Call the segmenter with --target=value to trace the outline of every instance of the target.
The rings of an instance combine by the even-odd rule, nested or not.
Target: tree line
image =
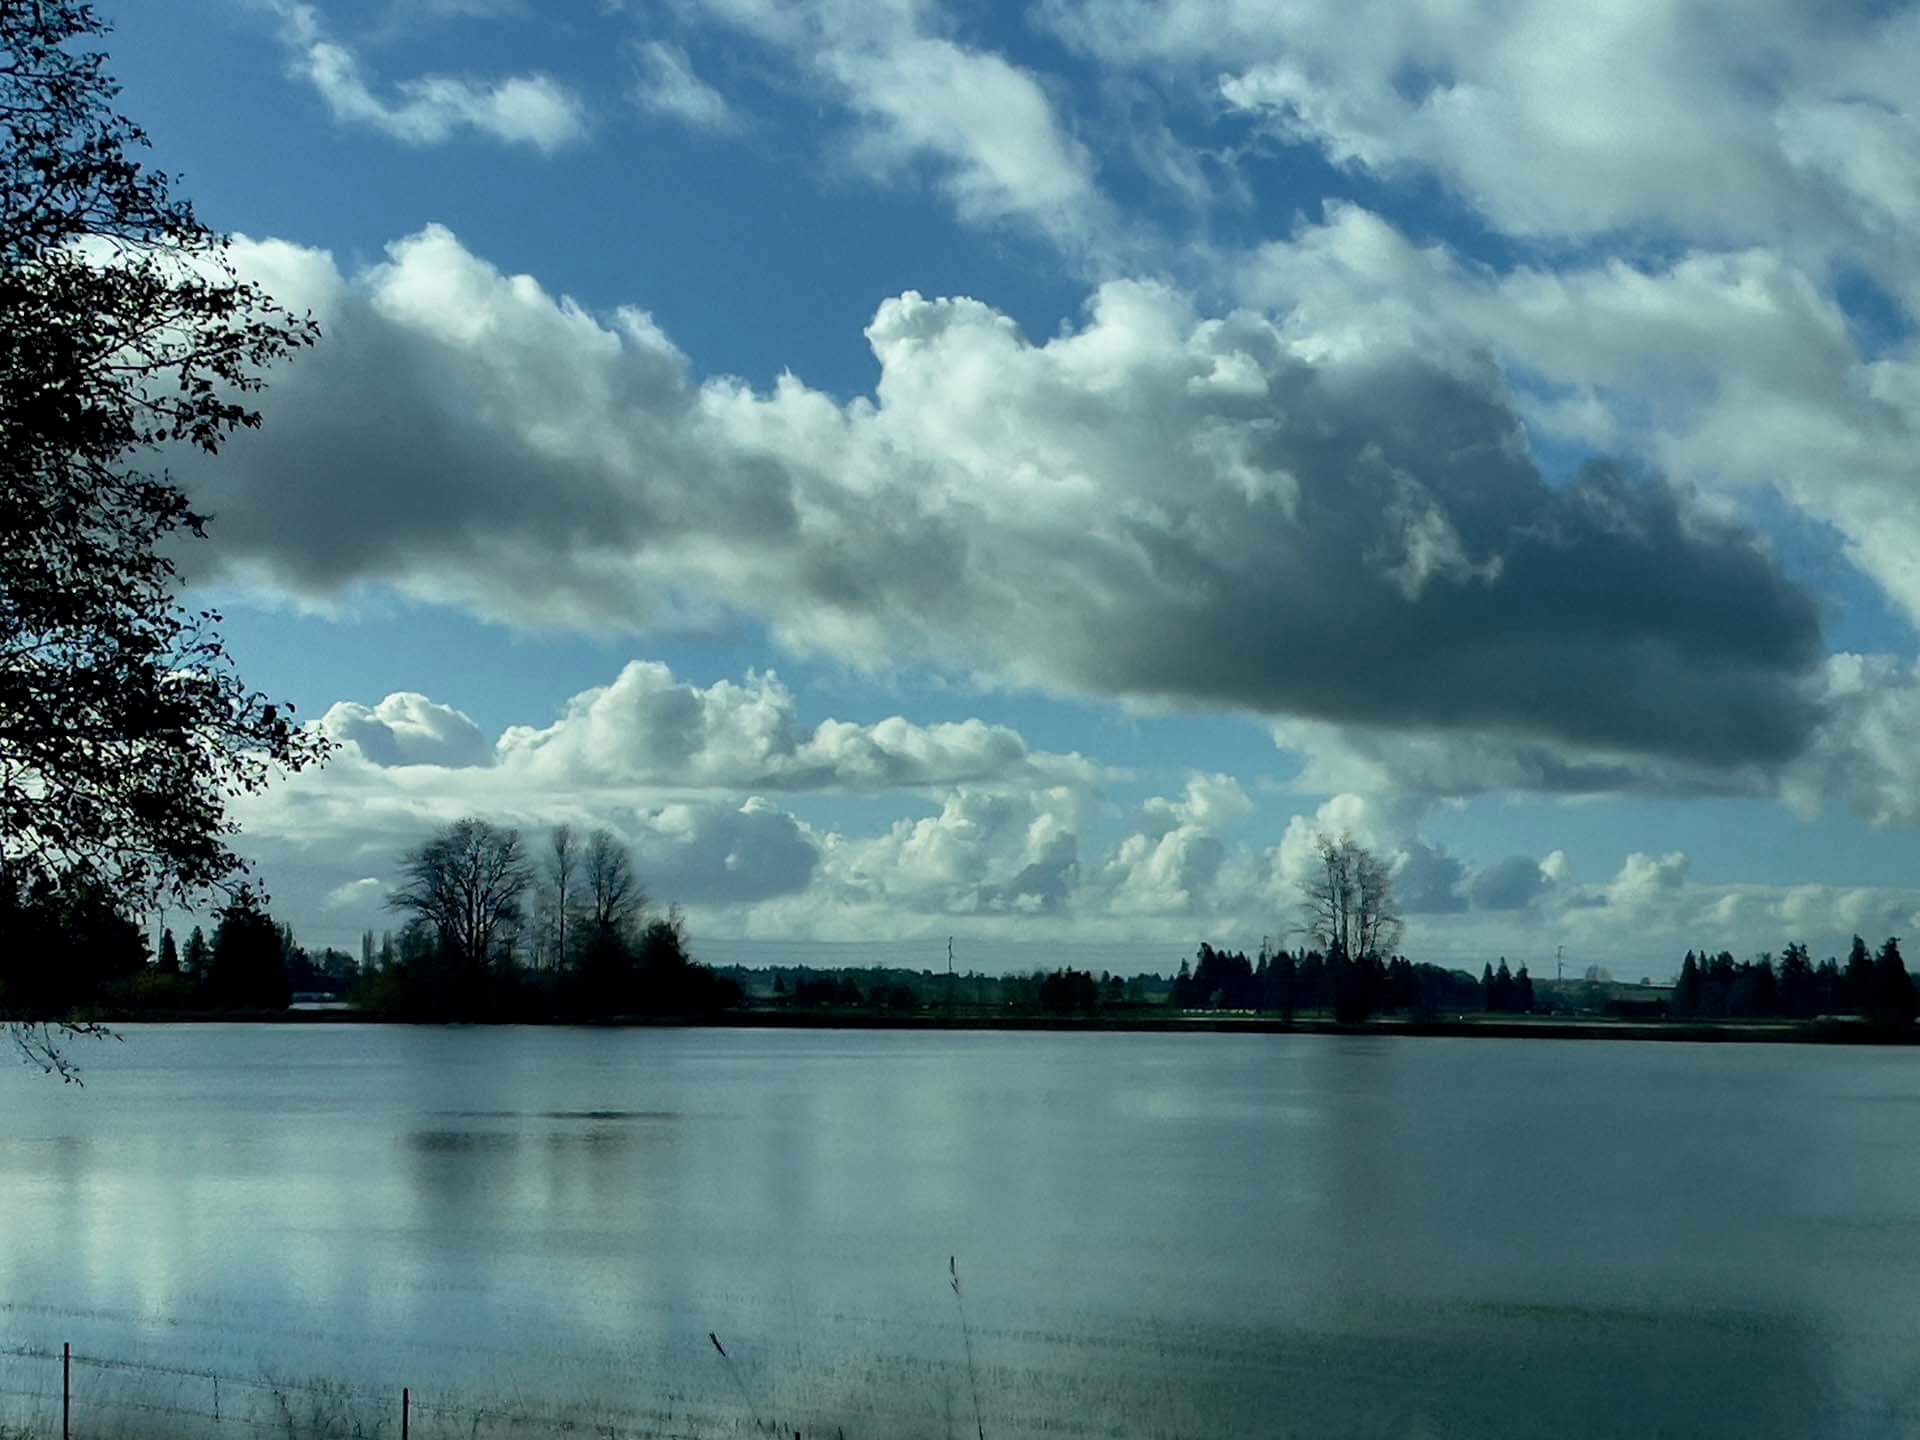
[[[1804,943],[1788,943],[1777,963],[1770,951],[1745,962],[1737,962],[1730,953],[1685,952],[1670,1004],[1672,1014],[1689,1017],[1809,1019],[1816,1016],[1849,1014],[1892,1025],[1910,1025],[1916,1013],[1916,993],[1896,937],[1890,937],[1873,953],[1861,936],[1854,935],[1845,965],[1832,956],[1814,965]]]
[[[1297,1013],[1326,1013],[1343,1023],[1358,1023],[1377,1013],[1435,1014],[1473,1010],[1523,1012],[1532,1008],[1531,982],[1523,965],[1518,977],[1510,974],[1503,956],[1497,974],[1490,966],[1482,983],[1466,972],[1408,960],[1405,956],[1348,955],[1337,939],[1328,954],[1316,949],[1261,951],[1256,959],[1201,943],[1192,966],[1183,960],[1173,980],[1171,1002],[1181,1009],[1237,1010],[1276,1014],[1290,1021]]]
[[[893,967],[833,968],[782,966],[763,972],[732,966],[722,972],[753,993],[756,1001],[777,1009],[895,1012],[958,1010],[979,1014],[1126,1015],[1171,1009],[1258,1012],[1290,1019],[1296,1014],[1333,1014],[1353,1022],[1375,1013],[1439,1014],[1493,1008],[1521,1011],[1531,1006],[1531,983],[1523,966],[1518,976],[1509,973],[1504,958],[1483,984],[1466,972],[1411,962],[1401,955],[1386,961],[1350,962],[1336,954],[1332,961],[1317,950],[1262,952],[1257,959],[1203,942],[1191,960],[1182,960],[1171,975],[1149,970],[1131,975],[1066,967],[1005,975],[958,974]]]

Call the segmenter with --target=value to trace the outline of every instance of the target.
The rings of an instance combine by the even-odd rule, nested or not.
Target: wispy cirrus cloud
[[[963,220],[978,225],[1019,224],[1036,230],[1079,259],[1110,249],[1118,226],[1118,214],[1097,183],[1095,152],[1074,135],[1040,74],[994,50],[954,39],[934,7],[891,1],[831,0],[802,6],[763,3],[759,0],[698,0],[690,11],[769,45],[853,118],[855,129],[847,152],[856,166],[879,180],[929,173]]]
[[[541,72],[492,80],[432,74],[396,82],[391,97],[380,95],[354,51],[330,35],[316,6],[297,0],[261,0],[281,21],[281,40],[289,52],[291,72],[310,85],[339,121],[375,129],[411,146],[437,145],[467,132],[549,153],[582,140],[587,130],[585,105],[572,88]]]
[[[744,119],[721,92],[700,77],[685,49],[658,39],[632,46],[633,78],[628,93],[631,100],[644,111],[704,132],[729,133],[744,127]]]

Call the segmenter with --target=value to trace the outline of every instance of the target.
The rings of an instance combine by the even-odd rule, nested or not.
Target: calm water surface
[[[921,1435],[1845,1436],[1920,1434],[1920,1053],[1868,1049],[1309,1037],[287,1027],[128,1027],[125,1043],[90,1050],[84,1091],[21,1072],[0,1080],[0,1342],[244,1375],[299,1376],[648,1433],[729,1436],[761,1424],[856,1439]],[[95,1434],[108,1430],[107,1391],[152,1400],[149,1378],[86,1370]],[[44,1391],[46,1362],[14,1358],[4,1388]],[[176,1376],[162,1398],[175,1409],[204,1409],[196,1381]],[[957,1256],[965,1319],[947,1282]]]

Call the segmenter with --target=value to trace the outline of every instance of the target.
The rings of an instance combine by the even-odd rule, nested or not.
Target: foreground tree
[[[231,849],[227,801],[321,755],[325,745],[235,675],[211,611],[189,612],[178,603],[179,574],[163,546],[181,534],[204,537],[206,520],[168,477],[134,463],[169,446],[191,445],[209,453],[260,416],[246,404],[266,366],[314,340],[317,330],[235,276],[226,247],[139,157],[147,136],[112,106],[118,92],[94,43],[108,27],[80,0],[0,0],[0,519],[0,872],[16,892],[82,877],[105,885],[135,909],[164,894],[186,904],[212,890],[228,891],[245,866]],[[83,1031],[58,1014],[1,1014],[27,1058],[69,1074],[56,1039]]]
[[[55,1017],[67,1017],[100,999],[104,988],[140,974],[147,966],[147,948],[140,930],[110,888],[82,873],[38,880],[32,886],[0,888],[0,998],[18,1026],[46,1026],[49,1034],[32,1036],[34,1061],[51,1073],[63,1073],[54,1036]]]

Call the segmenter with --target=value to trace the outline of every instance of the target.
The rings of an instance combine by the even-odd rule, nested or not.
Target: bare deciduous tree
[[[647,900],[634,869],[630,850],[613,831],[603,828],[595,830],[589,837],[584,857],[583,874],[590,921],[597,930],[626,932],[635,926],[644,913]]]
[[[499,942],[512,933],[520,918],[522,898],[533,880],[517,829],[497,827],[484,820],[469,817],[454,823],[405,856],[402,862],[403,883],[388,900],[389,907],[409,912],[432,925],[449,957],[463,967],[479,969],[491,960]]]
[[[555,939],[554,964],[564,964],[567,956],[567,926],[570,912],[578,903],[576,877],[579,869],[580,855],[571,826],[562,824],[554,827],[550,834],[546,868],[546,882]]]
[[[1353,960],[1389,956],[1399,944],[1404,928],[1393,899],[1390,864],[1346,835],[1336,840],[1323,834],[1317,838],[1318,866],[1302,883],[1304,927],[1312,941],[1330,953],[1338,949]]]

